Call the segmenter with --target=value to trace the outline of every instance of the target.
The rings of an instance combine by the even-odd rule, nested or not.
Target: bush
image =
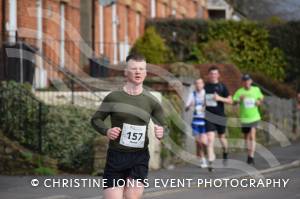
[[[143,36],[144,37],[139,38],[136,42],[131,50],[131,53],[134,52],[144,55],[146,58],[147,62],[154,64],[161,64],[170,62],[172,58],[171,52],[165,44],[164,41],[156,31],[154,27],[150,27],[148,28],[147,28]]]
[[[175,57],[175,62],[180,62],[184,61],[185,62],[196,44],[208,41],[207,34],[208,29],[208,25],[206,21],[204,21],[197,19],[188,19],[180,20],[172,18],[167,19],[159,19],[151,20],[147,22],[146,27],[155,27],[160,36],[165,40],[166,45],[170,47],[171,50]]]
[[[287,65],[285,57],[281,49],[275,47],[271,47],[269,43],[269,32],[263,25],[255,22],[245,21],[235,22],[237,21],[203,21],[191,19],[176,20],[174,19],[167,19],[165,20],[149,21],[146,26],[154,26],[158,32],[166,41],[166,42],[176,56],[176,61],[184,61],[197,63],[214,62],[231,62],[236,65],[241,69],[249,71],[259,71],[268,76],[275,79],[283,80],[285,76],[285,66]]]
[[[43,175],[52,176],[56,174],[56,171],[52,169],[47,167],[41,167],[43,166],[36,168],[34,170],[34,174],[37,175]]]
[[[271,46],[282,49],[285,55],[288,64],[285,69],[286,75],[285,81],[290,84],[294,86],[294,88],[300,90],[300,62],[300,21],[291,21],[291,22],[272,25],[267,24],[266,26],[268,30],[270,35],[269,39]]]
[[[181,62],[177,62],[170,65],[170,72],[176,77],[185,77],[190,78],[194,80],[194,79],[199,78],[200,74],[199,70],[196,69],[193,64],[188,64]]]
[[[39,105],[41,105],[42,110],[41,117],[43,120],[46,116],[47,112],[47,107],[43,103],[38,101],[32,93],[31,90],[31,86],[28,84],[19,84],[13,81],[7,82],[1,82],[0,87],[0,128],[4,131],[5,135],[12,139],[17,140],[21,144],[34,150],[38,150],[38,140],[39,124],[41,125],[39,118]]]
[[[187,59],[193,63],[199,64],[212,63],[227,63],[227,64],[232,62],[230,58],[231,48],[229,45],[228,41],[216,40],[209,40],[208,42],[199,44],[194,46],[192,52],[191,50],[190,57]]]
[[[0,127],[7,136],[17,141],[21,144],[34,150],[37,150],[38,140],[38,134],[39,112],[38,108],[40,103],[42,110],[42,132],[43,140],[42,145],[43,151],[43,155],[48,155],[52,158],[56,158],[60,168],[71,171],[88,173],[92,171],[93,153],[92,147],[93,147],[92,141],[97,132],[90,126],[90,118],[94,112],[91,110],[70,105],[62,106],[49,106],[37,100],[31,91],[30,85],[24,84],[19,84],[15,82],[2,82],[0,86]],[[21,155],[27,159],[31,159],[32,155],[30,153]],[[49,171],[43,168],[39,168],[36,172],[41,173]],[[44,167],[42,163],[39,167]]]
[[[90,124],[90,118],[94,112],[90,110],[83,108],[70,105],[65,105],[61,106],[49,106],[49,113],[47,118],[46,133],[44,144],[45,148],[45,152],[51,156],[59,160],[59,167],[65,170],[75,171],[79,172],[88,171],[88,172],[92,171],[93,152],[92,149],[92,141],[95,135],[97,134]]]
[[[269,44],[269,34],[267,30],[261,25],[255,22],[247,21],[236,22],[236,21],[215,21],[209,23],[209,31],[208,35],[210,40],[223,40],[228,41],[230,46],[231,46],[232,52],[230,55],[232,61],[236,65],[241,69],[248,71],[259,71],[268,76],[279,80],[283,80],[285,74],[284,71],[284,67],[286,66],[286,62],[283,53],[280,49],[276,48],[271,48]]]

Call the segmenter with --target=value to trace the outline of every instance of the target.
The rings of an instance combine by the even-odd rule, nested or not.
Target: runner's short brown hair
[[[127,64],[130,60],[139,61],[146,61],[146,59],[143,55],[135,53],[133,54],[131,54],[126,57],[126,60]]]

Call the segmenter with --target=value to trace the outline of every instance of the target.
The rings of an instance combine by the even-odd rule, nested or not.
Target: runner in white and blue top
[[[200,92],[194,91],[192,92],[194,103],[194,107],[192,124],[193,134],[195,136],[206,132],[205,125],[205,119],[204,104],[204,100],[205,92],[203,88]]]
[[[195,136],[196,143],[196,147],[197,155],[200,160],[200,165],[203,169],[207,167],[207,162],[205,158],[205,152],[207,140],[205,124],[205,96],[204,83],[202,79],[197,79],[195,82],[195,91],[191,92],[186,103],[186,110],[187,110],[192,107],[193,109],[193,119],[191,124],[193,132],[193,136]]]

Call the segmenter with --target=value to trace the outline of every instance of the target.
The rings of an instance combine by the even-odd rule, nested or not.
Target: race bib
[[[146,133],[146,124],[145,126],[133,125],[125,123],[123,123],[123,126],[120,140],[120,144],[124,146],[136,148],[144,148],[145,139]]]
[[[256,106],[255,104],[256,100],[253,98],[245,98],[244,100],[244,104],[245,108],[254,108]]]
[[[199,115],[203,115],[204,113],[203,106],[201,105],[196,105],[195,110],[196,114]]]
[[[214,94],[207,94],[205,95],[206,101],[206,106],[211,107],[216,107],[217,106],[217,102],[214,98]]]

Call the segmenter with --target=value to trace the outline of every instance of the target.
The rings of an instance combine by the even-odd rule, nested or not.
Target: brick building
[[[19,41],[24,41],[34,47],[41,56],[37,56],[36,61],[36,87],[43,87],[47,86],[50,80],[59,78],[58,67],[66,68],[76,74],[80,74],[84,70],[89,72],[89,58],[94,58],[107,57],[111,64],[115,64],[124,61],[131,47],[137,38],[143,34],[145,22],[149,18],[162,18],[166,17],[185,18],[200,18],[205,19],[209,16],[206,7],[206,0],[95,0],[0,0],[0,33],[1,31],[0,42],[1,45],[8,42],[13,44]]]
[[[92,21],[91,23],[95,30],[93,38],[96,45],[94,45],[96,55],[103,54],[110,58],[111,63],[115,64],[124,60],[130,48],[134,43],[137,38],[143,34],[145,22],[150,18],[163,18],[167,17],[186,18],[207,18],[208,14],[206,8],[206,0],[119,0],[112,4],[107,4],[101,3],[109,1],[94,1],[94,6],[95,10],[86,14],[95,14],[94,25]],[[91,17],[85,17],[83,20],[94,19]],[[91,2],[85,1],[81,4],[88,4]],[[84,22],[82,20],[82,24],[89,24]]]
[[[1,39],[2,43],[6,42],[13,46],[17,41],[23,41],[37,50],[37,53],[42,56],[36,56],[36,66],[35,75],[37,87],[43,87],[47,86],[50,80],[59,78],[58,66],[67,67],[71,70],[79,72],[80,54],[79,46],[77,40],[72,38],[72,35],[76,35],[80,27],[80,0],[1,0],[0,7],[6,7],[2,10],[1,23]]]

